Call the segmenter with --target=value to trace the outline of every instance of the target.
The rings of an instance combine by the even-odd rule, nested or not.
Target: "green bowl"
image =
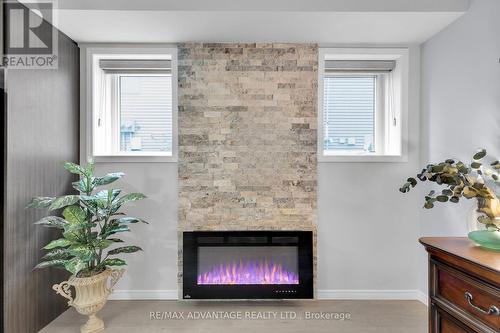
[[[500,231],[495,231],[482,230],[478,231],[473,231],[468,233],[468,237],[478,245],[484,248],[494,250],[500,251]]]

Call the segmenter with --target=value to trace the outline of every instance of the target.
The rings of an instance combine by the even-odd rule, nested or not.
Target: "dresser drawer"
[[[478,331],[473,331],[468,327],[453,317],[449,314],[432,304],[431,305],[431,322],[430,333],[475,333]]]
[[[469,332],[465,329],[461,327],[456,323],[446,318],[442,318],[440,322],[440,332],[443,333],[467,333]]]
[[[457,308],[470,316],[474,321],[477,319],[492,328],[496,331],[500,331],[500,313],[498,313],[500,306],[500,291],[497,287],[484,283],[469,275],[442,264],[434,264],[435,274],[435,289],[433,298],[444,300],[453,308]]]

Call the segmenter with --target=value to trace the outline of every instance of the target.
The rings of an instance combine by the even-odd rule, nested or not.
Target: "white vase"
[[[95,314],[102,309],[106,303],[109,295],[112,291],[114,286],[123,274],[124,269],[108,269],[96,275],[89,277],[79,278],[74,275],[70,277],[68,281],[64,281],[59,284],[55,284],[53,288],[56,292],[69,300],[68,305],[74,307],[80,314],[89,316],[88,320],[81,328],[81,333],[94,333],[104,330],[104,322]],[[75,297],[73,298],[70,287],[74,287],[75,291]]]

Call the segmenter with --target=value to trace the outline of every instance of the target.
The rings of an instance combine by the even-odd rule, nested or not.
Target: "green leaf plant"
[[[145,195],[138,193],[133,193],[121,195],[121,189],[108,189],[98,190],[98,186],[109,185],[124,176],[123,172],[110,173],[102,177],[94,176],[94,161],[90,159],[85,167],[69,162],[64,162],[64,168],[70,172],[79,176],[79,180],[73,183],[73,188],[78,191],[80,195],[66,195],[58,197],[35,197],[26,208],[34,208],[47,209],[51,211],[62,211],[62,217],[56,216],[46,216],[34,224],[46,227],[59,229],[62,233],[61,237],[52,241],[42,248],[48,251],[36,268],[54,267],[64,269],[77,276],[82,277],[92,276],[101,272],[108,266],[124,266],[127,262],[115,256],[142,251],[139,246],[123,246],[112,248],[116,244],[124,242],[116,236],[124,232],[129,232],[131,224],[147,222],[139,218],[125,216],[127,215],[119,210],[127,203],[144,199]]]
[[[408,192],[417,185],[417,180],[434,182],[443,187],[442,192],[431,191],[425,198],[424,208],[429,209],[433,208],[436,202],[445,202],[458,203],[462,198],[469,199],[477,198],[478,207],[477,211],[482,214],[478,218],[478,222],[484,224],[486,229],[500,231],[500,202],[497,194],[493,189],[499,189],[499,182],[500,162],[496,160],[490,163],[484,163],[483,160],[487,154],[486,149],[481,149],[474,154],[471,163],[467,164],[457,160],[449,159],[437,164],[429,164],[417,175],[417,179],[413,178],[408,178],[406,183],[398,190],[403,193]]]

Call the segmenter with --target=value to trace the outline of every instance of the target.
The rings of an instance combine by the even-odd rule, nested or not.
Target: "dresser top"
[[[464,259],[484,267],[485,268],[496,271],[500,273],[500,251],[486,250],[481,248],[466,237],[424,237],[419,240],[426,248],[428,247],[436,249]]]

